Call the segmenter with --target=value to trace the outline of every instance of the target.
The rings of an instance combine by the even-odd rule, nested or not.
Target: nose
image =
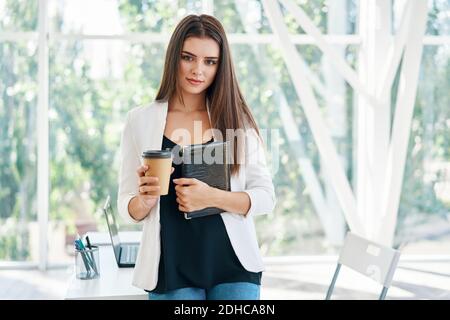
[[[193,67],[192,71],[191,71],[193,75],[198,76],[202,75],[203,74],[202,65],[200,62],[197,62]]]

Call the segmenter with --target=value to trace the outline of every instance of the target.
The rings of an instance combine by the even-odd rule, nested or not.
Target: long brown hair
[[[163,75],[159,90],[156,97],[156,101],[168,101],[173,95],[181,93],[177,77],[181,54],[184,42],[188,37],[196,37],[201,38],[208,37],[215,41],[219,45],[220,51],[217,73],[213,82],[207,89],[206,98],[209,102],[209,107],[212,127],[219,130],[223,137],[227,137],[226,132],[227,129],[254,129],[259,136],[260,136],[258,127],[244,98],[240,90],[233,65],[230,49],[223,26],[217,19],[209,15],[204,14],[200,15],[189,15],[180,21],[173,33],[169,42],[166,54]],[[233,137],[231,144],[234,148],[231,170],[231,174],[238,174],[240,166],[240,150],[238,153],[237,137]]]

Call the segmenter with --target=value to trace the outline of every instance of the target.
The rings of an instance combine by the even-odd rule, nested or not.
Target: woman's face
[[[208,88],[214,80],[217,72],[219,60],[219,55],[220,51],[219,46],[215,41],[210,38],[204,38],[190,37],[184,41],[182,50],[179,70],[178,75],[178,79],[183,92],[191,94],[199,94]]]

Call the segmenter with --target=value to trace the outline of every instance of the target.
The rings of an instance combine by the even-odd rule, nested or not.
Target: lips
[[[190,83],[197,85],[202,83],[205,81],[202,81],[194,79],[186,78]]]

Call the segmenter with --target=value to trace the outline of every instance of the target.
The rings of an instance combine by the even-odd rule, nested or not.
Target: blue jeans
[[[172,290],[162,294],[149,292],[149,300],[259,300],[260,296],[260,286],[256,284],[245,282],[236,282],[234,283],[225,283],[219,284],[209,289],[205,289],[190,287]]]

